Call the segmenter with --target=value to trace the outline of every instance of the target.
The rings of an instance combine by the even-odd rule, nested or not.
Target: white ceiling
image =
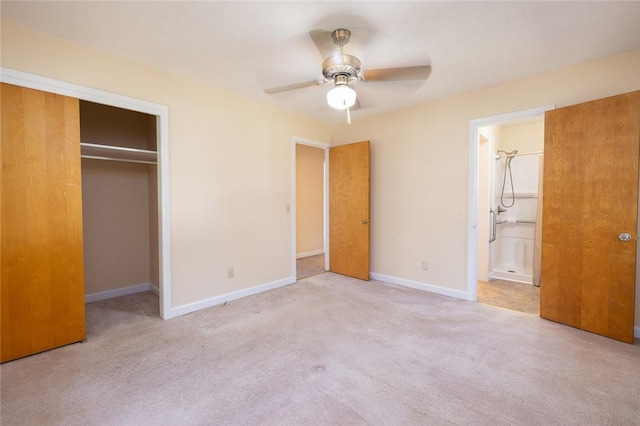
[[[272,95],[263,94],[263,89],[312,80],[321,76],[321,57],[307,33],[311,30],[349,28],[353,37],[344,52],[358,56],[364,69],[370,69],[430,64],[433,70],[431,77],[422,84],[414,82],[354,83],[362,108],[352,113],[354,119],[512,80],[574,64],[640,48],[640,2],[482,2],[400,2],[394,1],[346,2],[188,2],[184,1],[92,2],[85,1],[59,2],[14,2],[2,0],[1,11],[4,19],[213,85],[254,99],[335,123],[344,121],[344,113],[327,107],[325,96],[330,84]]]

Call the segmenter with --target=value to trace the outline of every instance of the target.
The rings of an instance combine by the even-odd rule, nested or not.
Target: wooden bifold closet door
[[[1,84],[1,160],[2,164],[1,189],[1,361],[4,362],[75,342],[85,340],[81,174],[79,116],[79,100],[11,85]]]

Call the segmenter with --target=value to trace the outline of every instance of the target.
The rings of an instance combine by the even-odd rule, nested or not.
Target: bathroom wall
[[[516,124],[506,124],[502,126],[503,139],[501,141],[501,149],[508,151],[516,149],[521,153],[527,152],[544,151],[544,118],[539,116],[535,121]]]

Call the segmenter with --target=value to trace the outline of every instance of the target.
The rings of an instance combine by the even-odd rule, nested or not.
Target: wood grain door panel
[[[80,162],[79,100],[11,85],[2,84],[1,199],[1,279],[1,361],[3,362],[82,340],[85,335],[81,181]]]
[[[636,239],[638,195],[638,167],[640,144],[640,91],[550,111],[545,115],[545,150],[542,253],[541,317],[627,342],[633,342],[635,295]],[[630,233],[634,238],[628,242],[621,242],[618,236],[623,232]]]
[[[356,143],[334,147],[329,149],[329,222],[330,270],[333,272],[369,281],[370,264],[370,141]]]

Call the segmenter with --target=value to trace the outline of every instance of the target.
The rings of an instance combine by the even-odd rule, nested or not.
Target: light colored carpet
[[[298,280],[323,273],[325,272],[325,254],[319,254],[321,255],[310,256],[298,259],[296,263],[297,275]]]
[[[539,315],[540,309],[540,288],[532,285],[503,280],[492,280],[488,282],[478,281],[478,301],[482,303],[523,312]]]
[[[633,425],[640,422],[640,346],[621,343],[522,313],[375,282],[362,282],[326,272],[282,288],[163,322],[157,316],[157,300],[150,292],[87,304],[88,341],[1,365],[2,391],[1,425],[18,425],[360,425],[491,424]]]

